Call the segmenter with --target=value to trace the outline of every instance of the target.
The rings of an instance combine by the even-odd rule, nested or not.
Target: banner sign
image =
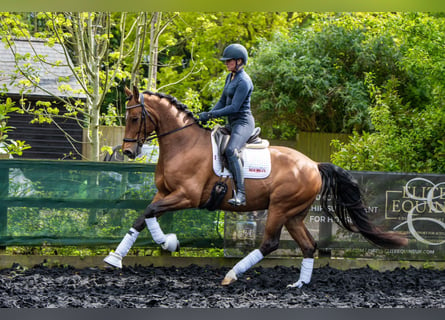
[[[361,187],[369,216],[375,225],[384,230],[401,232],[407,236],[409,243],[407,247],[399,249],[383,249],[374,246],[360,235],[347,231],[335,223],[331,217],[326,216],[323,212],[318,198],[313,204],[305,220],[305,224],[316,241],[321,252],[328,252],[332,255],[342,257],[375,257],[393,259],[445,260],[445,175],[377,172],[363,172],[351,171],[352,175],[358,182]],[[267,218],[267,211],[241,213],[227,212],[225,218],[225,256],[240,257],[260,246]],[[301,256],[300,249],[283,226],[279,249],[270,256]]]

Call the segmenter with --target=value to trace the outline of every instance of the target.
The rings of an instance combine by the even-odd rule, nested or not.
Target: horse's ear
[[[126,86],[124,89],[124,91],[126,96],[129,97],[133,94],[132,93]]]
[[[139,91],[137,87],[133,85],[133,95],[134,97],[138,97],[139,95]]]

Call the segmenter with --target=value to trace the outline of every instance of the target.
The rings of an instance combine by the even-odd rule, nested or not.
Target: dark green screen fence
[[[154,164],[69,161],[14,160],[0,160],[0,246],[24,245],[28,246],[41,245],[112,246],[116,245],[151,201],[156,191],[154,183]],[[213,248],[223,248],[223,216],[221,212],[210,212],[206,210],[184,210],[166,214],[160,218],[160,223],[165,233],[173,232],[177,234],[182,246]],[[135,245],[155,245],[148,232],[143,232]]]
[[[155,164],[104,162],[14,160],[0,160],[0,246],[67,246],[113,247],[117,245],[136,219],[151,201],[156,191],[154,180]],[[359,235],[347,232],[322,213],[317,199],[304,222],[318,243],[319,249],[336,251],[341,256],[388,258],[393,259],[445,260],[445,174],[386,173],[382,172],[350,172],[358,181],[363,191],[371,220],[385,230],[396,230],[407,235],[410,244],[405,248],[394,250],[382,250],[374,247]],[[267,214],[265,210],[240,214],[232,212],[197,210],[183,210],[163,215],[159,220],[164,233],[176,232],[182,247],[203,248],[224,248],[224,256],[239,257],[259,246],[263,235]],[[301,255],[296,244],[284,228],[281,236],[280,249],[272,255],[285,256],[296,256]],[[135,245],[157,247],[148,232],[142,232]]]

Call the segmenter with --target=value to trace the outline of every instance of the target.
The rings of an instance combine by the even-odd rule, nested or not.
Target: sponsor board
[[[409,243],[407,247],[399,249],[388,249],[376,248],[360,235],[352,233],[340,227],[333,218],[325,215],[322,210],[318,197],[312,206],[305,220],[305,224],[317,243],[319,249],[324,252],[343,257],[381,257],[391,259],[410,259],[445,260],[445,175],[431,174],[396,173],[378,172],[361,172],[351,171],[352,175],[358,182],[362,190],[368,214],[373,223],[384,230],[401,232],[408,237]],[[255,212],[243,213],[227,212],[225,218],[225,236],[224,243],[226,256],[243,256],[260,245],[267,218],[267,210]],[[275,256],[299,256],[301,253],[298,247],[284,227],[283,228],[279,249],[270,255]]]

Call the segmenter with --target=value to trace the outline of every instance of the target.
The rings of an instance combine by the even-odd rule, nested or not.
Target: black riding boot
[[[236,191],[234,191],[234,197],[227,202],[234,206],[239,206],[246,205],[246,198],[243,172],[242,163],[237,151],[234,152],[236,153],[229,157],[228,158],[229,169],[231,172],[235,183]]]

